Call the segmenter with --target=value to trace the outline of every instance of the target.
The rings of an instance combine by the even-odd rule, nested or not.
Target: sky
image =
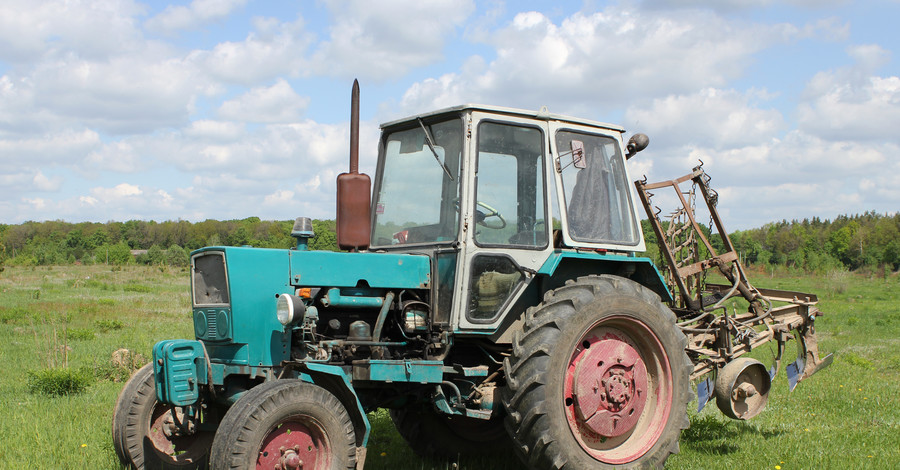
[[[870,211],[893,214],[900,208],[900,36],[900,0],[622,0],[618,1],[372,0],[200,0],[177,2],[117,0],[3,0],[0,4],[0,223],[15,224],[30,220],[92,221],[241,219],[288,220],[299,216],[334,218],[336,176],[348,169],[350,88],[355,77],[361,85],[360,168],[374,176],[379,123],[462,103],[478,103],[536,110],[546,105],[551,112],[613,123],[650,136],[650,147],[628,162],[633,179],[664,180],[686,174],[701,161],[720,195],[719,209],[729,229],[750,229],[769,222],[817,217],[827,219]]]

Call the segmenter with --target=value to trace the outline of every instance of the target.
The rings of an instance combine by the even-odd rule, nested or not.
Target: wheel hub
[[[326,439],[319,427],[314,424],[297,420],[288,420],[275,428],[263,441],[257,460],[256,470],[276,470],[325,469],[330,468],[330,449]]]
[[[633,429],[638,422],[647,400],[648,378],[646,366],[639,353],[629,344],[623,340],[612,335],[608,335],[603,339],[585,343],[586,351],[573,358],[575,369],[573,391],[576,417],[590,430],[604,437],[614,437],[622,435]]]

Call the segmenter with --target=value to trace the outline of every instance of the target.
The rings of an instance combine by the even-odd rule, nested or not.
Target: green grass
[[[119,469],[110,438],[110,419],[125,373],[112,364],[112,354],[122,347],[149,358],[153,343],[166,338],[192,338],[187,271],[137,267],[113,270],[101,265],[45,268],[7,267],[0,275],[0,357],[8,369],[0,378],[0,468],[42,468],[48,461],[61,468]],[[783,372],[776,378],[766,411],[749,422],[728,421],[711,402],[701,413],[691,413],[692,427],[682,434],[680,453],[668,459],[667,469],[717,468],[763,469],[858,468],[895,468],[900,462],[900,276],[868,277],[840,273],[821,277],[751,272],[751,279],[757,286],[819,293],[823,316],[816,322],[822,352],[836,352],[834,365],[801,384],[790,394]],[[369,416],[373,424],[366,469],[519,469],[521,464],[506,454],[495,459],[461,459],[455,462],[423,461],[411,452],[393,428],[387,413],[380,411]],[[29,376],[49,368],[90,371],[91,381],[84,392],[59,396],[29,391]],[[764,359],[770,352],[763,347],[757,356]]]

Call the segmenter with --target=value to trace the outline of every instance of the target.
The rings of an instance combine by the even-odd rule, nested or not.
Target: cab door
[[[468,176],[461,205],[466,208],[464,218],[464,240],[461,258],[463,262],[458,274],[453,325],[460,331],[491,333],[497,328],[532,282],[535,274],[553,250],[550,241],[552,222],[547,189],[551,176],[548,166],[549,144],[547,122],[510,116],[499,116],[476,111],[472,113],[472,137],[469,143]]]

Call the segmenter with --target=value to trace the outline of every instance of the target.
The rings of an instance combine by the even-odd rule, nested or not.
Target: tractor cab
[[[372,197],[370,250],[429,254],[435,262],[434,319],[460,330],[495,331],[517,299],[525,295],[533,300],[545,289],[527,288],[537,273],[562,252],[608,253],[627,257],[645,248],[626,169],[621,127],[551,114],[469,104],[384,124]]]

